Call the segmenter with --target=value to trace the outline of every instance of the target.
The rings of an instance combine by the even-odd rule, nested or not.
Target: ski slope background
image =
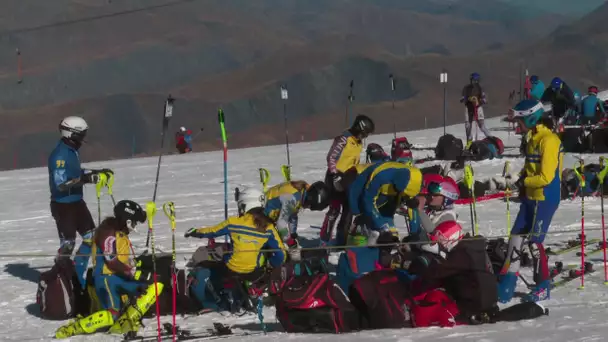
[[[0,172],[0,261],[3,270],[0,276],[0,340],[29,341],[47,341],[53,338],[55,330],[64,323],[39,319],[35,296],[39,273],[51,268],[58,245],[56,229],[49,208],[48,174],[46,168]],[[275,318],[273,307],[265,307],[264,316],[270,331],[268,335],[232,336],[225,340],[283,340],[303,341],[333,339],[342,341],[378,339],[389,341],[484,341],[599,341],[607,339],[606,318],[608,311],[608,286],[604,285],[601,252],[590,258],[595,264],[596,272],[585,277],[586,282],[584,290],[577,289],[581,282],[575,281],[553,291],[551,300],[544,302],[551,315],[530,321],[474,326],[465,326],[448,329],[437,328],[366,331],[352,334],[334,335],[285,334]],[[182,267],[199,245],[206,244],[206,240],[182,238],[187,228],[215,225],[224,219],[223,157],[221,151],[165,156],[162,160],[157,201],[159,209],[165,201],[174,201],[176,207],[178,267]],[[252,186],[260,188],[258,168],[265,167],[271,172],[270,185],[282,181],[280,166],[286,163],[285,146],[270,146],[229,151],[228,159],[229,207],[230,215],[237,214],[233,193],[236,186]],[[115,170],[114,194],[117,200],[131,199],[143,205],[152,197],[158,157],[136,159],[88,163],[83,167],[96,168],[106,167]],[[303,179],[311,183],[324,178],[326,167],[325,157],[332,141],[327,140],[291,145],[292,174],[294,179]],[[213,313],[201,316],[177,318],[177,324],[194,332],[203,332],[216,321],[232,325],[234,333],[245,332],[258,333],[262,330],[255,315],[236,318]],[[553,220],[547,245],[578,236],[580,227],[581,202],[577,201],[563,201]],[[506,235],[506,204],[501,199],[477,203],[480,232],[487,237]],[[309,226],[321,224],[325,214],[306,211],[300,214],[299,231],[304,246],[317,243],[319,231]],[[587,238],[601,238],[600,200],[587,198],[585,202]],[[171,233],[169,222],[160,209],[154,221],[157,248],[170,253]],[[473,163],[476,179],[480,180],[501,175],[504,159]],[[443,128],[404,133],[411,142],[419,146],[435,146]],[[519,146],[519,137],[507,133],[505,129],[508,124],[497,119],[486,120],[493,133],[503,139],[506,146]],[[147,227],[142,226],[130,236],[137,253],[144,251]],[[85,187],[85,198],[93,216],[97,222],[97,203],[94,186]],[[73,337],[72,341],[120,341],[120,337],[101,334]],[[458,206],[459,220],[467,232],[471,230],[469,206]],[[380,143],[389,152],[392,134],[372,135],[366,142]],[[580,263],[580,258],[573,253],[551,257],[549,262]],[[156,319],[143,321],[146,326],[141,334],[154,336],[156,332]],[[101,196],[102,215],[111,215],[112,205],[109,196]],[[464,134],[464,125],[448,126],[448,132],[462,138]],[[513,172],[520,169],[524,158],[510,158]],[[432,155],[433,151],[413,151],[416,158]],[[576,158],[567,155],[564,166],[571,168]],[[511,202],[511,221],[515,218],[519,206]],[[597,162],[598,155],[587,155],[587,163]],[[397,218],[399,229],[405,231],[403,219]],[[164,316],[160,322],[171,322],[171,316]],[[530,269],[524,269],[524,275],[530,277]],[[507,149],[506,153],[516,153],[517,149]],[[519,283],[518,291],[525,291],[525,287]],[[86,144],[80,153],[87,154]]]

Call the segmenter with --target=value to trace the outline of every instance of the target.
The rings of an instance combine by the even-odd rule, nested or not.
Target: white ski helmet
[[[88,126],[86,122],[83,118],[75,116],[70,116],[65,118],[60,122],[59,127],[62,137],[79,142],[83,141],[86,135],[88,128]]]
[[[235,192],[235,198],[237,202],[239,217],[245,213],[249,210],[256,207],[264,207],[265,203],[265,196],[263,192],[254,188],[245,188],[242,190],[236,187]]]
[[[186,128],[182,126],[181,128],[180,126],[180,130],[181,132],[185,132],[186,130]]]

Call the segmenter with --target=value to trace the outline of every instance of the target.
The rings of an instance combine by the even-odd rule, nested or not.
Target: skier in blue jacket
[[[83,198],[83,184],[98,183],[101,173],[112,173],[110,169],[96,170],[88,170],[82,169],[78,151],[82,144],[88,130],[88,125],[84,119],[74,116],[63,118],[59,126],[62,137],[48,159],[49,186],[51,195],[50,207],[51,213],[56,223],[58,233],[60,240],[60,246],[57,257],[70,257],[75,247],[76,232],[83,238],[83,242],[78,251],[77,255],[89,255],[91,251],[91,240],[95,226],[92,216]],[[84,287],[84,274],[88,265],[88,257],[76,257],[77,272]]]
[[[603,102],[597,97],[598,93],[598,88],[595,86],[590,86],[588,89],[588,95],[581,102],[579,111],[581,114],[580,118],[581,124],[594,124],[598,122],[598,118],[597,113],[600,112],[603,118],[606,114]]]
[[[540,101],[545,91],[545,86],[544,82],[541,81],[537,75],[533,75],[530,77],[530,81],[532,86],[530,92],[531,99],[535,100]]]

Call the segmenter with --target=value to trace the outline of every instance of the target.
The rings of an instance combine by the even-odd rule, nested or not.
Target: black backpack
[[[447,134],[439,138],[435,150],[435,158],[438,160],[456,160],[462,153],[464,147],[462,139],[459,139],[450,134]]]
[[[68,258],[63,258],[58,260],[52,268],[40,275],[36,296],[36,300],[40,307],[40,311],[42,318],[52,320],[65,320],[75,316],[77,312],[76,307],[75,294],[74,290],[75,272],[74,263]]]

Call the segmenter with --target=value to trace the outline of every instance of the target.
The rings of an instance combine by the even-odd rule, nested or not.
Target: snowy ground
[[[59,244],[55,226],[49,211],[48,175],[45,168],[0,172],[0,191],[3,199],[0,208],[0,244],[2,271],[0,275],[0,339],[17,341],[50,340],[61,323],[39,319],[35,296],[39,273],[49,268]],[[605,317],[608,312],[608,288],[603,283],[599,252],[592,259],[596,264],[596,273],[587,276],[584,290],[577,289],[580,283],[574,282],[553,292],[551,300],[546,302],[551,316],[531,321],[446,329],[433,328],[371,331],[344,335],[309,335],[284,333],[274,318],[274,309],[267,307],[263,313],[271,331],[268,336],[258,335],[245,337],[254,340],[319,340],[323,339],[350,340],[382,339],[388,341],[605,341]],[[203,240],[183,239],[183,232],[190,227],[216,224],[224,218],[224,205],[222,151],[163,157],[157,201],[159,207],[166,201],[174,201],[176,206],[178,259],[181,266]],[[280,165],[285,163],[284,146],[229,150],[229,206],[231,214],[235,213],[232,191],[239,185],[259,186],[258,167],[265,167],[272,172],[271,185],[281,181]],[[152,198],[157,158],[138,159],[91,163],[86,167],[111,167],[116,173],[114,192],[117,199],[129,198],[143,204]],[[293,177],[310,181],[322,180],[325,172],[325,155],[331,141],[292,144]],[[553,221],[548,244],[575,237],[580,229],[580,200],[563,201]],[[504,236],[506,232],[506,206],[503,200],[478,203],[480,231],[485,236]],[[234,332],[247,331],[257,334],[261,329],[255,317],[227,318],[214,314],[183,319],[178,317],[178,325],[202,332],[215,321],[234,325]],[[601,238],[600,199],[586,199],[585,205],[587,236]],[[301,236],[314,241],[319,231],[308,227],[322,223],[323,214],[305,212],[300,215],[299,229]],[[170,251],[170,229],[167,220],[160,210],[155,220],[156,245],[164,251]],[[477,180],[498,175],[502,172],[504,160],[482,161],[473,165]],[[417,145],[434,146],[443,129],[432,129],[406,133],[409,140]],[[519,138],[502,131],[507,124],[495,119],[487,121],[495,134],[503,139],[506,146],[519,146]],[[142,251],[145,244],[146,230],[143,226],[131,238],[136,248]],[[94,188],[89,186],[85,195],[90,209],[97,220],[97,208]],[[72,338],[73,341],[119,341],[119,337],[99,335]],[[458,210],[461,222],[467,230],[470,226],[469,206],[460,206]],[[388,150],[392,135],[374,135],[367,141],[379,143]],[[562,260],[569,264],[581,261],[572,253],[551,258],[550,262]],[[112,206],[108,196],[102,196],[102,214],[110,214]],[[147,320],[144,335],[155,335],[156,320]],[[460,125],[447,128],[448,132],[462,137],[465,128]],[[510,159],[514,171],[523,165],[523,159]],[[433,151],[414,151],[417,158],[431,155]],[[576,159],[567,155],[566,166],[571,167]],[[517,213],[517,205],[511,204],[512,221]],[[588,156],[587,163],[597,162],[597,156]],[[162,322],[169,322],[171,317],[163,317]],[[234,336],[230,340],[241,340],[245,338]]]

